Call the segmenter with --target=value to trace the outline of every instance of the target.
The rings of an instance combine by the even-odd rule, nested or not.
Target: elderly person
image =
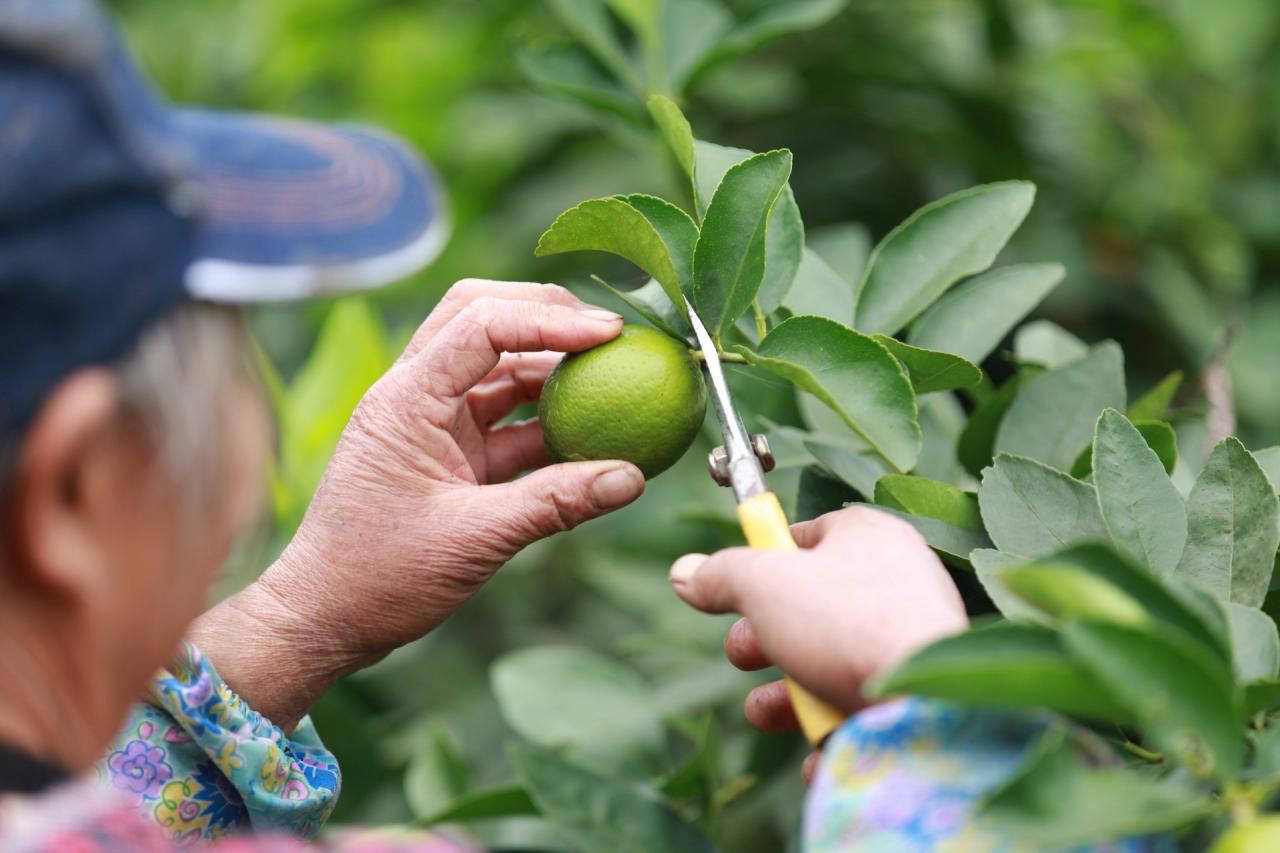
[[[0,850],[163,850],[252,830],[258,837],[229,840],[225,850],[291,850],[317,835],[337,799],[340,771],[305,714],[333,682],[436,628],[520,548],[636,500],[645,487],[639,470],[622,461],[547,466],[537,422],[499,425],[516,406],[536,399],[558,354],[591,348],[618,335],[623,321],[551,285],[466,281],[454,286],[355,411],[295,539],[255,583],[201,616],[209,586],[237,534],[258,515],[271,432],[235,303],[298,298],[379,284],[419,268],[442,243],[438,194],[424,165],[398,142],[368,131],[168,108],[145,87],[106,20],[87,0],[0,0],[0,602]],[[738,550],[684,558],[671,569],[677,594],[703,610],[746,614],[727,639],[730,659],[752,670],[776,661],[808,688],[852,714],[862,708],[861,684],[919,646],[966,624],[960,599],[938,560],[907,525],[871,511],[847,510],[795,528],[802,552],[774,554]],[[978,796],[1032,743],[1036,721],[970,715],[900,701],[858,713],[832,740],[810,809],[809,842],[814,849],[842,849],[863,841],[894,850],[987,837],[966,823]],[[780,686],[768,684],[748,699],[748,718],[769,731],[795,726]],[[362,840],[358,835],[324,842],[347,849],[457,850],[462,843],[420,835]],[[856,774],[870,759],[894,773]],[[957,752],[971,774],[956,780]]]

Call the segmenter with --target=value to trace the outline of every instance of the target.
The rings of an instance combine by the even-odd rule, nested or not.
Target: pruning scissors
[[[754,549],[796,550],[797,546],[790,533],[788,522],[776,495],[768,489],[764,476],[766,470],[771,470],[774,462],[764,435],[749,436],[733,401],[715,344],[686,296],[685,305],[698,347],[702,351],[704,372],[712,392],[712,400],[725,444],[712,451],[709,460],[710,473],[719,485],[732,487],[738,506],[738,517],[748,543]],[[819,746],[828,735],[844,721],[845,715],[809,693],[788,677],[786,683],[801,728],[812,745]]]

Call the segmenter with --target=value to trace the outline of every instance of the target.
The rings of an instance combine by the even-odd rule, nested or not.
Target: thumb
[[[631,503],[643,493],[645,486],[643,474],[634,465],[619,461],[568,463],[548,466],[510,483],[483,487],[481,491],[497,510],[513,537],[523,540],[512,544],[522,547],[535,541],[572,528],[584,522]]]
[[[676,561],[670,569],[670,579],[677,594],[691,606],[708,613],[743,612],[744,605],[755,587],[757,574],[753,568],[759,564],[761,552],[743,547],[722,550],[709,557],[699,554],[688,554]]]

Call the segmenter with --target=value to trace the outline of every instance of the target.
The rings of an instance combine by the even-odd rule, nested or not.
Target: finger
[[[827,513],[813,520],[791,525],[792,537],[800,548],[814,548],[824,544],[837,544],[861,539],[869,535],[881,535],[907,536],[915,540],[919,535],[909,523],[889,514],[869,507],[853,506]]]
[[[486,459],[484,481],[488,483],[499,483],[508,480],[521,472],[543,467],[547,462],[541,426],[536,418],[490,430],[487,435],[485,447]]]
[[[518,549],[537,540],[572,528],[583,522],[621,507],[635,500],[644,490],[645,481],[639,469],[629,463],[617,461],[567,463],[548,466],[510,483],[482,487],[477,492],[487,507],[497,507],[503,529],[508,531],[511,545]]]
[[[503,352],[537,352],[547,350],[574,352],[587,349],[616,337],[622,327],[622,318],[613,312],[592,308],[582,310],[538,302],[480,297],[453,317],[415,358],[414,364],[433,397],[458,397],[483,380],[497,365]]]
[[[749,621],[743,617],[733,624],[726,635],[725,642],[725,650],[728,660],[738,669],[746,671],[755,671],[769,667],[771,663],[759,647]]]
[[[680,558],[672,565],[669,576],[676,593],[691,606],[708,613],[742,612],[744,598],[753,594],[758,583],[755,568],[760,565],[762,552],[741,547],[722,550],[709,557],[698,554],[691,554]]]
[[[502,356],[497,367],[477,385],[466,393],[466,397],[474,419],[481,428],[489,427],[508,415],[516,406],[537,400],[547,377],[563,357],[560,353],[510,353]]]
[[[511,282],[480,279],[463,279],[451,286],[441,301],[417,329],[399,360],[410,360],[456,315],[478,298],[493,297],[557,304],[572,307],[586,307],[584,303],[566,289],[558,285],[527,282]]]
[[[806,786],[812,786],[814,780],[819,769],[822,753],[815,751],[809,754],[804,760],[802,764],[801,771],[802,777]]]
[[[782,679],[756,687],[748,694],[744,703],[744,714],[750,724],[763,732],[774,733],[793,731],[799,728],[799,723],[794,710],[786,683]]]

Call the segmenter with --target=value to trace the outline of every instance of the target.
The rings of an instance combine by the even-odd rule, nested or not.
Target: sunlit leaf
[[[1170,423],[1159,421],[1134,421],[1133,425],[1151,450],[1155,452],[1162,466],[1167,474],[1172,474],[1177,465],[1178,458],[1177,435]],[[1080,453],[1070,470],[1071,475],[1079,479],[1087,479],[1093,476],[1093,446],[1089,445]]]
[[[886,335],[874,335],[875,339],[887,348],[907,368],[916,395],[974,386],[982,382],[983,374],[978,367],[961,357],[949,353],[930,350],[907,344]]]
[[[791,318],[775,327],[761,343],[756,353],[741,347],[737,348],[751,363],[785,378],[822,400],[845,421],[848,426],[898,471],[910,470],[919,452],[920,435],[915,398],[904,370],[882,345],[867,336],[825,318],[804,316]]]
[[[584,250],[608,252],[626,258],[658,281],[674,305],[683,305],[679,273],[663,237],[643,212],[619,197],[587,200],[561,214],[539,240],[535,254],[541,256]]]
[[[1158,382],[1129,407],[1127,415],[1131,421],[1159,421],[1165,418],[1169,407],[1182,384],[1183,376],[1182,371],[1173,371]]]
[[[750,307],[764,279],[766,234],[774,205],[786,184],[791,168],[791,154],[787,151],[774,151],[752,157],[730,168],[719,185],[707,209],[694,253],[693,300],[700,317],[714,335],[719,335]]]
[[[939,520],[966,530],[981,531],[983,527],[976,496],[949,484],[930,480],[916,475],[888,474],[879,479],[875,486],[874,499],[876,504],[911,514]]]
[[[927,308],[959,279],[987,269],[1030,210],[1036,187],[1028,182],[1008,182],[980,186],[959,192],[923,207],[891,232],[874,250],[857,295],[857,329],[893,335]]]
[[[1065,269],[1057,263],[1037,263],[1010,266],[988,271],[960,285],[942,297],[912,324],[907,340],[915,346],[952,353],[976,363],[982,362],[999,344],[1014,326],[1039,303],[1064,277]]]

